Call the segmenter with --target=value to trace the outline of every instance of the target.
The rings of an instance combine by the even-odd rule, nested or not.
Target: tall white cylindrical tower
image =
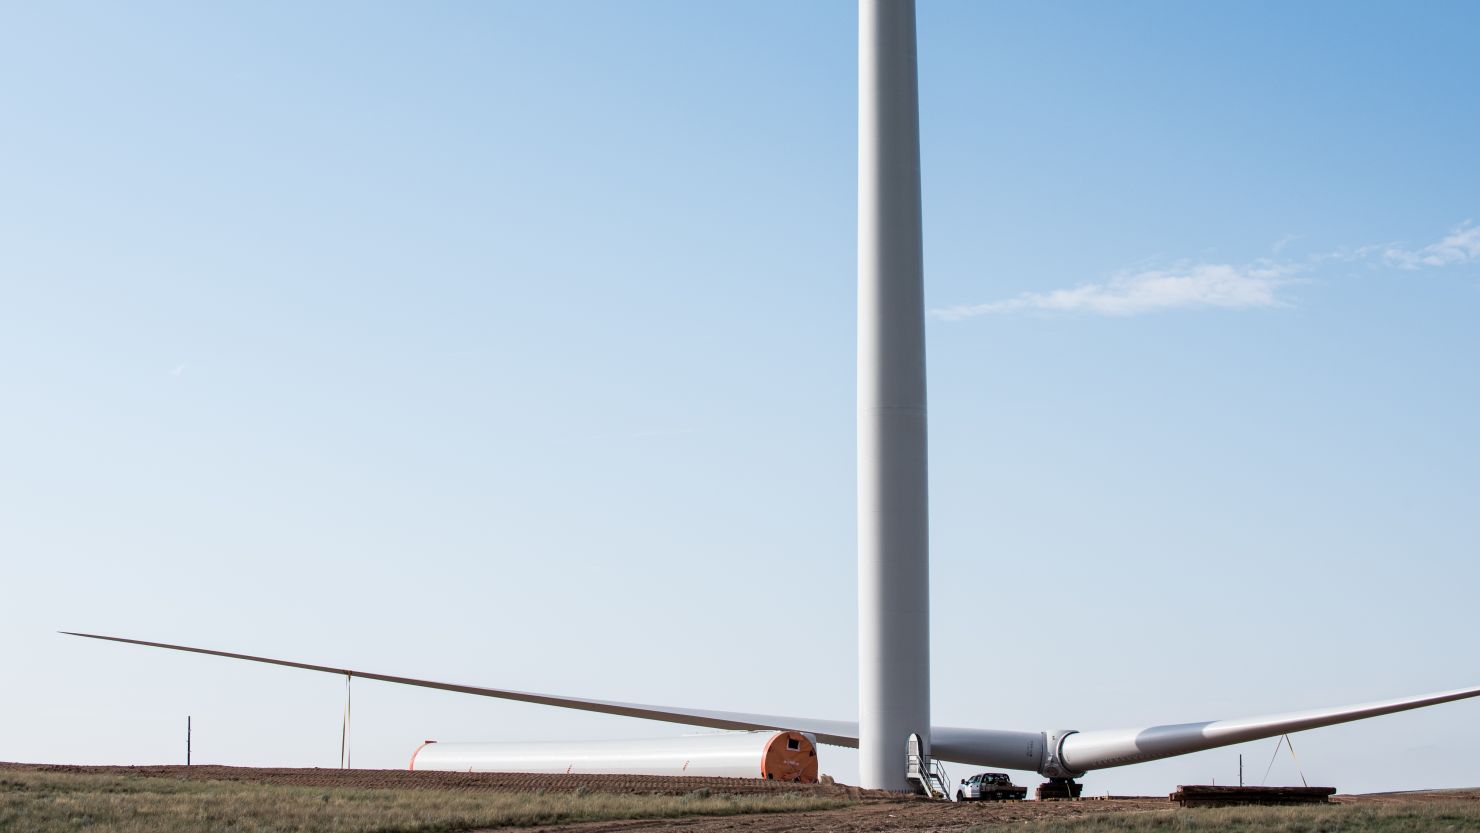
[[[915,6],[913,0],[859,0],[858,319],[857,323],[859,651],[860,695],[860,784],[867,788],[907,790],[906,744],[912,732],[929,745],[929,660],[927,426]]]

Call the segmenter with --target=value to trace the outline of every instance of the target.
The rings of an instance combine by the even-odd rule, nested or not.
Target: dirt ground
[[[695,817],[657,822],[649,821],[598,822],[555,826],[539,829],[564,833],[607,833],[611,831],[669,830],[702,833],[729,831],[740,833],[761,833],[842,831],[846,833],[862,833],[878,831],[962,831],[981,824],[1009,824],[1032,820],[1128,812],[1171,811],[1169,800],[1144,798],[1069,802],[1042,802],[1034,801],[967,803],[892,798],[868,800],[841,810],[720,817]],[[501,828],[496,833],[513,833],[509,828]]]
[[[0,763],[0,772],[11,769],[41,772],[140,776],[203,781],[244,782],[296,786],[377,789],[424,789],[459,792],[496,791],[527,791],[566,792],[581,789],[594,792],[683,795],[705,787],[717,794],[747,795],[797,792],[809,795],[832,796],[854,799],[894,797],[890,794],[840,785],[801,784],[757,779],[620,775],[565,775],[509,773],[473,773],[395,770],[350,770],[307,768],[261,768],[202,765],[112,766],[54,765]]]
[[[719,831],[766,833],[774,831],[869,833],[877,831],[960,831],[981,824],[1007,824],[1090,815],[1171,812],[1174,807],[1166,797],[1133,797],[1061,802],[1036,801],[957,803],[910,798],[843,785],[810,785],[747,779],[606,775],[554,775],[483,773],[413,772],[399,770],[275,769],[211,766],[153,766],[131,767],[11,764],[0,763],[0,775],[8,768],[42,772],[83,773],[317,787],[423,789],[459,792],[578,791],[679,795],[706,788],[712,793],[743,795],[792,792],[852,799],[857,802],[844,809],[814,812],[579,823],[538,828],[563,833],[600,833],[659,829],[712,833]],[[1480,790],[1336,796],[1333,802],[1378,804],[1411,801],[1480,803]]]
[[[789,830],[798,833],[888,833],[892,831],[938,831],[942,833],[958,833],[980,825],[1002,825],[1124,813],[1174,813],[1176,806],[1167,797],[1129,797],[1075,801],[1036,801],[956,803],[865,792],[860,802],[845,809],[817,812],[718,817],[696,817],[655,822],[650,820],[599,822],[542,827],[538,829],[563,833],[616,833],[620,831],[666,830],[699,833],[782,833]],[[1335,803],[1461,802],[1472,805],[1480,804],[1480,790],[1455,790],[1332,797]],[[514,833],[512,828],[501,828],[477,833]]]

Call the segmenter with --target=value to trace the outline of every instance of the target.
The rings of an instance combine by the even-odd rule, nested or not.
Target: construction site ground
[[[545,826],[540,830],[594,832],[643,830],[742,831],[746,833],[842,831],[963,831],[975,828],[996,828],[1036,821],[1066,821],[1080,817],[1129,813],[1152,814],[1177,812],[1167,797],[1128,797],[1057,801],[950,802],[906,797],[843,785],[801,784],[745,779],[612,775],[565,775],[422,772],[395,770],[284,769],[211,766],[143,766],[135,767],[11,764],[0,763],[0,778],[8,771],[52,772],[225,782],[242,782],[318,788],[407,789],[453,792],[591,792],[649,795],[687,795],[703,790],[715,795],[748,795],[792,792],[850,800],[850,805],[833,810],[726,816],[588,822]],[[1480,789],[1335,797],[1332,802],[1378,805],[1407,802],[1454,802],[1472,809],[1480,806]]]

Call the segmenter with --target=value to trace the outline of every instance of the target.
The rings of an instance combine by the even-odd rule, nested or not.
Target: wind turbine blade
[[[1248,718],[1114,730],[1075,732],[1063,738],[1059,755],[1071,770],[1079,772],[1143,762],[1479,696],[1480,686],[1372,703]],[[814,735],[821,743],[849,747],[858,746],[858,724],[853,722],[641,704],[525,692],[426,680],[201,648],[94,634],[61,632],[69,635],[209,655],[495,698],[679,724],[730,730],[793,730]],[[1014,769],[1036,770],[1042,762],[1044,733],[947,727],[932,728],[935,756],[948,760]]]
[[[1062,758],[1069,768],[1078,772],[1143,762],[1311,729],[1343,723],[1479,696],[1480,687],[1475,687],[1363,704],[1238,719],[1155,726],[1135,729],[1077,732],[1065,738],[1061,746]]]
[[[517,691],[426,680],[201,648],[101,635],[71,632],[60,632],[69,635],[216,656],[394,683],[565,708],[709,728],[738,730],[767,729],[799,731],[813,735],[821,742],[838,746],[857,747],[857,723],[850,722],[628,703]]]

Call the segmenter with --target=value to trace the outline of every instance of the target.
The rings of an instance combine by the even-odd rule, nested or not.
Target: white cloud
[[[1305,235],[1293,234],[1286,234],[1274,243],[1271,248],[1274,254],[1279,254],[1292,243],[1303,238]]]
[[[1480,227],[1466,221],[1441,240],[1417,250],[1409,250],[1394,246],[1388,246],[1383,251],[1383,259],[1389,264],[1405,269],[1417,269],[1425,267],[1438,267],[1480,261]]]
[[[1167,310],[1205,308],[1239,309],[1280,306],[1285,304],[1276,293],[1299,268],[1295,265],[1263,261],[1252,265],[1238,266],[1223,264],[1180,264],[1172,267],[1121,273],[1102,283],[1087,283],[1071,289],[1063,289],[1042,293],[1024,293],[1014,298],[977,305],[969,305],[933,310],[933,316],[946,320],[956,320],[983,315],[1035,310],[1094,313],[1103,315],[1126,316]]]
[[[985,315],[1032,311],[1078,312],[1115,316],[1127,316],[1167,310],[1209,308],[1234,309],[1266,308],[1288,305],[1278,293],[1297,273],[1314,269],[1327,262],[1359,262],[1408,270],[1480,263],[1480,227],[1467,220],[1440,240],[1418,249],[1406,249],[1395,244],[1369,245],[1308,256],[1300,260],[1263,259],[1245,266],[1184,262],[1168,267],[1122,271],[1104,282],[1082,284],[1073,288],[1021,294],[1015,297],[976,305],[962,305],[930,311],[934,317],[950,321]],[[1289,234],[1272,245],[1277,254],[1299,237]]]

